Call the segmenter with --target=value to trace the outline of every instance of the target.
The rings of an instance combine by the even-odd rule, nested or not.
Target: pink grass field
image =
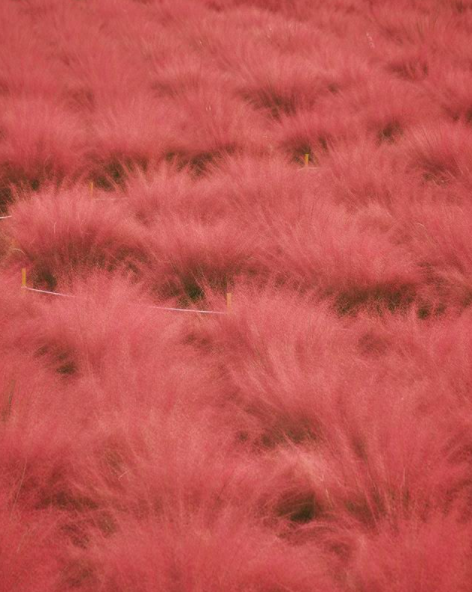
[[[0,556],[0,592],[470,592],[472,588],[472,0],[0,0]],[[28,287],[72,296],[56,296],[21,289],[22,269],[26,269]]]

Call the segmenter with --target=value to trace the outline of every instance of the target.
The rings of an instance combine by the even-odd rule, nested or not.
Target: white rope
[[[37,289],[25,286],[22,286],[22,289],[24,289],[38,293],[42,293],[52,295],[64,297],[75,298],[75,296],[74,295],[55,292],[44,290]]]
[[[201,314],[210,314],[223,315],[227,314],[226,312],[218,311],[198,310],[192,309],[176,308],[156,306],[148,306],[145,308],[150,308],[158,310],[168,311],[175,312],[185,312]],[[36,293],[40,293],[62,297],[75,298],[77,297],[75,295],[32,288],[26,286],[22,286],[22,288]]]
[[[199,310],[191,309],[175,308],[163,307],[155,306],[151,306],[150,308],[168,311],[186,312],[204,314],[212,314],[223,315],[228,313],[221,311],[215,311]]]

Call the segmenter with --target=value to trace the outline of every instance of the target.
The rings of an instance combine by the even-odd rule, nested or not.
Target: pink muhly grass
[[[453,124],[445,122],[439,125],[424,127],[412,130],[407,138],[411,167],[416,172],[422,175],[424,180],[439,184],[454,181],[458,181],[469,188],[471,183],[472,151],[470,147],[470,131],[466,126],[460,123]]]
[[[0,522],[2,529],[2,536],[0,544],[0,570],[2,577],[0,584],[0,592],[19,592],[24,589],[33,587],[39,592],[48,592],[59,584],[58,572],[60,568],[60,557],[62,540],[60,536],[54,536],[54,529],[58,520],[45,512],[41,513],[15,510],[9,512],[8,507],[10,500],[0,499]],[[22,484],[20,479],[15,487],[10,488],[13,500]]]
[[[52,290],[60,282],[60,278],[66,279],[74,269],[86,272],[92,265],[107,269],[125,266],[135,258],[135,262],[142,261],[142,237],[139,226],[126,216],[125,212],[117,202],[109,203],[94,200],[89,192],[89,188],[43,192],[34,198],[33,202],[25,201],[19,202],[12,210],[12,217],[9,221],[9,235],[15,243],[15,260],[21,260],[27,268],[32,281]]]
[[[14,100],[0,118],[0,124],[3,136],[0,142],[0,157],[2,164],[0,168],[0,181],[2,195],[13,186],[28,189],[37,189],[47,180],[62,179],[65,174],[73,175],[80,171],[83,163],[84,135],[74,116],[61,107],[43,99],[27,97]]]
[[[118,0],[5,2],[0,4],[0,592],[218,592],[365,592],[470,591],[472,583],[471,510],[472,258],[469,243],[471,216],[470,38],[472,30],[471,2],[332,0]],[[29,289],[21,287],[23,267]]]
[[[441,106],[448,115],[454,120],[461,120],[469,123],[472,119],[472,99],[470,87],[471,77],[471,73],[466,69],[457,66],[453,68],[449,67],[439,66],[432,72],[428,86],[431,91],[438,100]]]
[[[188,167],[182,170],[174,163],[163,163],[158,167],[150,170],[146,173],[138,170],[131,174],[128,178],[125,190],[126,204],[137,219],[146,226],[152,225],[153,221],[177,214],[206,221],[213,220],[219,220],[231,215],[233,211],[232,205],[224,194],[224,181],[215,174],[209,177],[202,177],[195,181],[191,172]]]
[[[231,228],[227,220],[208,222],[201,221],[197,218],[187,220],[182,217],[157,218],[149,230],[149,252],[151,260],[151,275],[144,281],[150,281],[157,291],[167,295],[181,295],[191,300],[198,299],[203,295],[205,284],[224,290],[237,276],[250,270],[253,251],[254,239],[239,228]]]
[[[417,191],[418,184],[415,178],[407,174],[404,153],[396,144],[383,143],[380,147],[370,138],[363,137],[354,147],[344,142],[328,153],[324,169],[319,171],[320,185],[328,187],[336,202],[341,203],[349,209],[354,211],[369,205],[378,203],[388,207],[397,203],[404,204],[407,199],[412,200]]]
[[[472,263],[469,233],[471,214],[470,206],[466,203],[453,204],[442,204],[433,205],[423,204],[412,208],[409,227],[412,239],[412,247],[417,255],[425,280],[425,289],[428,285],[444,298],[463,304],[470,300],[472,292],[470,273]]]
[[[175,125],[173,125],[173,138],[169,145],[169,157],[173,157],[183,164],[188,164],[193,172],[197,175],[204,173],[209,165],[226,155],[246,151],[250,153],[263,153],[267,151],[267,147],[260,139],[263,124],[251,110],[243,103],[227,94],[223,102],[221,94],[212,89],[198,92],[194,95],[176,99],[172,105],[175,115]],[[259,133],[253,134],[256,129]]]
[[[170,588],[176,585],[185,590],[210,588],[221,585],[227,590],[262,590],[292,588],[308,592],[315,581],[320,591],[336,590],[325,572],[322,561],[322,551],[293,546],[276,537],[268,535],[264,529],[245,518],[243,512],[230,508],[211,517],[195,515],[187,517],[178,515],[172,522],[157,522],[153,525],[138,523],[125,524],[122,533],[107,543],[98,538],[91,554],[97,574],[84,589],[90,590],[99,585],[104,590],[139,586],[144,591],[152,590],[157,585],[163,588]]]
[[[91,177],[97,185],[109,189],[113,182],[122,183],[127,168],[132,169],[138,167],[145,169],[151,163],[161,160],[168,150],[169,136],[168,109],[163,109],[148,93],[112,101],[103,106],[100,117],[94,123],[92,134],[92,148],[89,153],[92,172]]]
[[[274,218],[266,230],[269,240],[261,245],[260,261],[269,268],[276,268],[281,281],[293,282],[303,289],[313,289],[328,295],[336,295],[348,308],[365,299],[378,298],[394,306],[400,292],[408,299],[408,291],[413,290],[421,277],[409,253],[398,245],[392,251],[393,237],[389,239],[389,233],[379,229],[372,229],[367,237],[362,231],[356,219],[340,208],[326,207],[316,202],[309,218],[288,228],[285,221]],[[323,227],[323,241],[318,240]],[[327,228],[334,233],[330,237]]]
[[[316,171],[301,166],[301,162],[293,163],[284,155],[273,154],[269,157],[253,158],[246,155],[236,156],[223,162],[219,170],[212,175],[211,180],[213,190],[228,210],[228,215],[241,221],[245,227],[252,226],[262,231],[258,226],[260,219],[266,219],[266,223],[270,223],[273,213],[277,212],[292,224],[297,222],[301,216],[307,216],[313,207],[313,194],[318,188]]]
[[[279,145],[283,148],[287,155],[299,164],[303,163],[307,153],[310,165],[319,165],[326,153],[340,140],[344,140],[354,135],[354,126],[352,122],[348,127],[334,114],[331,104],[327,102],[321,104],[316,111],[308,110],[300,110],[296,113],[281,117],[276,134]]]
[[[282,60],[273,52],[267,51],[267,56],[263,63],[257,60],[255,54],[258,48],[256,46],[244,52],[250,55],[242,55],[243,59],[236,66],[239,73],[238,90],[239,94],[253,106],[267,115],[278,119],[283,115],[295,113],[298,109],[312,107],[324,96],[337,91],[338,84],[332,73],[314,66],[311,60],[289,55]]]
[[[379,591],[385,586],[394,591],[412,591],[434,587],[438,589],[464,591],[468,588],[464,583],[470,579],[470,572],[466,558],[470,551],[470,535],[465,528],[451,517],[438,514],[426,523],[420,519],[402,524],[400,528],[388,529],[373,536],[360,536],[356,550],[352,558],[353,571],[349,579],[353,585],[368,590]],[[369,566],[371,553],[375,553],[377,559],[375,567],[371,570]]]

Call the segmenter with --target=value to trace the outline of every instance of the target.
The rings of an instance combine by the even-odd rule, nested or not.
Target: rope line
[[[25,286],[22,286],[22,289],[26,289],[26,290],[38,293],[42,293],[52,295],[63,297],[75,298],[76,296],[69,294],[44,290],[38,289],[33,288]]]
[[[193,309],[177,308],[157,306],[146,306],[149,308],[166,311],[177,312],[184,312],[202,314],[209,314],[224,315],[228,313],[221,311],[197,310]],[[22,286],[22,290],[23,289],[37,293],[41,293],[55,296],[71,298],[76,298],[75,295],[38,289],[25,286]]]

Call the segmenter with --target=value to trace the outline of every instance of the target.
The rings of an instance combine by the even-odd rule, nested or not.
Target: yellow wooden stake
[[[22,283],[21,281],[22,288],[26,288],[27,286],[27,281],[26,268],[22,268],[21,273],[22,271]]]
[[[227,312],[230,313],[232,309],[232,293],[227,293],[226,296]]]
[[[92,180],[90,183],[90,196],[93,197],[94,191],[94,183]]]
[[[309,161],[310,157],[309,153],[306,153],[304,156],[305,167],[309,165]]]

